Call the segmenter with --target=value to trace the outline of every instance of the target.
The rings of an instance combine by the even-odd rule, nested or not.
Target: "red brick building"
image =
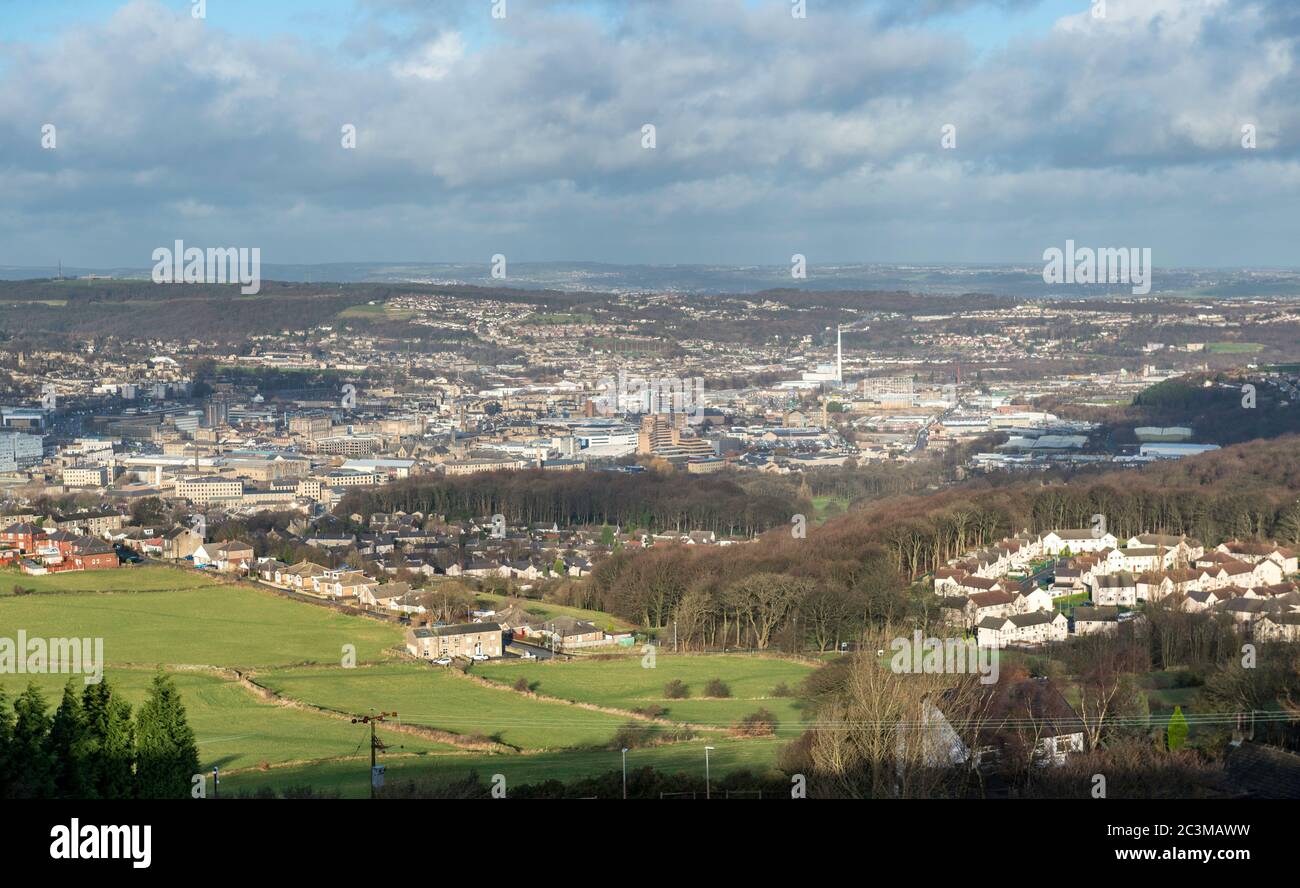
[[[46,532],[38,525],[26,522],[21,522],[10,525],[0,532],[0,543],[6,544],[11,548],[16,548],[25,553],[35,552],[38,543],[48,538]]]
[[[74,546],[70,560],[80,569],[87,570],[113,568],[117,568],[120,563],[115,550],[111,545],[103,541],[90,537],[81,537]]]

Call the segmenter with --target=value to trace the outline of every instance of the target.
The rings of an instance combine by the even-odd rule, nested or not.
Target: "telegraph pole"
[[[360,723],[370,725],[370,798],[376,798],[376,780],[377,752],[387,748],[377,737],[376,728],[377,723],[386,721],[388,717],[397,718],[397,712],[380,712],[376,714],[357,716],[350,719],[353,724]]]

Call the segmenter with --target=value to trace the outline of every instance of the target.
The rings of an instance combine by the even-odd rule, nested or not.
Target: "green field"
[[[520,323],[526,326],[541,326],[587,324],[595,323],[595,317],[589,314],[575,313],[534,313],[524,318]]]
[[[125,567],[114,570],[80,571],[40,576],[28,576],[12,570],[0,572],[0,596],[11,595],[15,585],[37,593],[130,591],[134,592],[180,590],[212,587],[215,580],[197,572],[162,566],[143,566],[131,568]]]
[[[377,321],[394,320],[398,321],[407,320],[415,316],[415,311],[411,309],[403,309],[386,303],[354,305],[340,312],[337,316],[340,320],[364,320]]]
[[[563,662],[527,661],[497,661],[475,664],[473,673],[510,687],[522,675],[537,694],[631,711],[652,704],[667,708],[667,719],[698,725],[731,728],[741,718],[763,708],[777,715],[782,733],[797,732],[801,716],[796,697],[773,697],[773,690],[782,683],[795,691],[813,667],[789,660],[730,655],[675,655],[658,653],[654,668],[643,668],[641,656],[612,660],[579,660]],[[712,699],[702,697],[706,682],[717,677],[729,686],[732,697]],[[688,699],[669,699],[664,696],[664,685],[675,679],[685,682],[691,694]]]
[[[279,670],[258,675],[258,682],[281,694],[339,712],[364,712],[369,708],[398,712],[401,722],[437,728],[468,737],[478,735],[521,749],[534,750],[607,745],[627,717],[531,699],[510,690],[485,687],[445,669],[412,662],[347,670],[339,668],[306,668]]]
[[[1208,353],[1223,354],[1254,353],[1262,350],[1264,346],[1258,343],[1242,342],[1218,342],[1214,343],[1207,343],[1205,348]]]
[[[602,629],[612,632],[632,630],[632,625],[606,612],[585,609],[523,599],[523,607],[530,613],[545,619],[550,619],[561,616],[569,616],[590,622]],[[486,592],[479,592],[474,595],[480,602],[496,607],[501,607],[508,600],[508,596]]]
[[[811,497],[815,509],[814,522],[820,523],[835,515],[848,511],[850,503],[847,497],[826,495]]]
[[[95,593],[20,596],[0,599],[0,627],[24,628],[30,637],[103,637],[106,662],[121,665],[193,664],[244,668],[267,665],[341,662],[343,644],[355,645],[358,662],[381,658],[384,649],[402,642],[402,631],[396,626],[336,613],[325,608],[288,600],[247,586],[208,581],[203,586],[178,591]],[[204,580],[203,576],[175,571],[174,576]],[[75,576],[79,582],[93,575],[89,572]]]
[[[1068,616],[1072,613],[1075,607],[1088,605],[1090,601],[1090,593],[1086,592],[1082,592],[1053,599],[1053,603],[1054,609],[1058,612],[1064,613]]]
[[[368,756],[369,729],[307,711],[260,701],[236,682],[208,673],[180,672],[172,674],[185,702],[189,722],[196,734],[202,767],[208,772],[215,764],[225,770],[357,755],[359,750]],[[151,669],[109,669],[104,678],[136,708],[143,703],[154,673]],[[11,699],[32,680],[40,687],[52,707],[57,704],[68,676],[57,675],[5,676],[4,685]],[[453,751],[455,747],[411,735],[380,730],[386,744],[403,745],[406,752]],[[84,679],[78,676],[73,684],[79,693],[84,686]]]
[[[473,768],[482,774],[503,773],[516,782],[584,777],[616,767],[615,733],[632,718],[622,711],[603,711],[538,698],[393,656],[403,637],[399,627],[292,600],[242,583],[221,582],[193,571],[152,567],[38,577],[4,574],[0,587],[7,594],[16,582],[37,594],[0,596],[0,635],[12,636],[21,628],[30,637],[102,637],[107,679],[136,707],[142,702],[157,664],[173,673],[198,741],[203,768],[223,768],[223,791],[309,784],[351,795],[366,795],[369,731],[330,714],[396,711],[401,724],[426,726],[481,741],[495,741],[518,752],[472,752],[438,740],[380,729],[391,774],[462,776]],[[762,706],[778,714],[784,734],[795,731],[800,716],[793,699],[769,696],[779,682],[795,688],[811,667],[788,661],[740,656],[659,656],[656,670],[641,670],[639,659],[476,664],[476,676],[512,683],[519,673],[539,683],[539,693],[623,711],[654,702],[667,706],[671,719],[725,727]],[[651,764],[673,771],[701,768],[703,744],[716,745],[715,773],[742,768],[765,771],[773,767],[780,743],[774,739],[738,739],[713,730],[681,741],[668,726],[655,726],[660,744],[629,752],[629,767]],[[4,676],[11,699],[33,678],[53,708],[67,679],[63,675]],[[267,702],[219,668],[252,672],[256,681],[304,707]],[[732,686],[733,699],[700,700],[704,682],[716,676]],[[689,701],[662,701],[662,684],[679,677],[693,689]],[[621,625],[610,615],[545,605],[548,613],[573,613],[611,627]],[[359,666],[352,670],[341,666],[344,645],[354,645]]]
[[[484,782],[496,773],[506,776],[507,786],[551,780],[570,781],[620,770],[622,762],[619,750],[573,750],[519,755],[456,754],[448,755],[391,756],[384,759],[389,783],[402,779],[459,778],[474,770]],[[715,778],[730,771],[747,770],[760,775],[774,770],[783,740],[767,739],[734,740],[710,738],[628,751],[627,760],[629,770],[651,766],[667,773],[684,773],[699,777],[704,776],[704,745],[710,745],[710,771]],[[275,788],[306,784],[356,799],[368,795],[369,759],[360,757],[350,761],[332,761],[306,766],[247,772],[222,778],[221,792],[253,792],[266,785]]]

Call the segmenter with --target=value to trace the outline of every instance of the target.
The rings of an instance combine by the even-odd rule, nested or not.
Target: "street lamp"
[[[710,782],[709,759],[709,752],[715,749],[710,746],[704,746],[706,770],[706,800],[710,799]]]
[[[625,746],[622,750],[622,768],[623,790],[623,799],[627,799],[627,779],[626,756],[628,749]]]

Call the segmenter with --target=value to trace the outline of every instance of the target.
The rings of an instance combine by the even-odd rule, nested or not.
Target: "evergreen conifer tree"
[[[155,676],[147,699],[138,712],[136,723],[136,794],[142,798],[189,798],[193,775],[199,772],[199,758],[194,734],[188,723],[180,694],[172,679],[160,668]]]

